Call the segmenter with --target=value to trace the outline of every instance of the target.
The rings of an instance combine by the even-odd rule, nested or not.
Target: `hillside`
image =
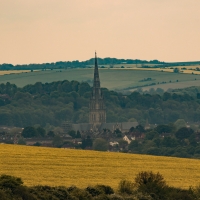
[[[107,88],[111,90],[124,91],[129,92],[133,89],[146,87],[153,88],[162,88],[166,90],[170,88],[174,89],[192,86],[198,86],[200,82],[200,76],[192,73],[188,74],[182,73],[173,73],[165,72],[161,69],[157,70],[150,70],[148,67],[143,70],[139,69],[134,69],[126,68],[122,69],[118,68],[110,69],[106,68],[99,70],[101,83],[101,86]],[[93,69],[86,68],[88,69],[67,69],[57,70],[37,71],[26,73],[10,74],[1,76],[0,83],[5,83],[9,82],[18,86],[19,87],[23,87],[28,84],[35,84],[36,82],[49,83],[55,81],[61,81],[66,80],[70,81],[75,80],[81,82],[83,81],[92,84],[93,78]]]
[[[140,171],[146,171],[151,170],[154,172],[160,172],[164,177],[169,185],[184,188],[197,185],[200,181],[200,162],[199,160],[152,156],[117,153],[88,151],[81,150],[61,149],[34,147],[0,144],[0,174],[7,174],[20,177],[23,179],[25,185],[48,185],[55,186],[62,185],[66,186],[75,185],[79,187],[86,187],[87,185],[100,184],[107,184],[114,188],[116,188],[120,180],[124,178],[129,180],[133,180],[136,174]]]

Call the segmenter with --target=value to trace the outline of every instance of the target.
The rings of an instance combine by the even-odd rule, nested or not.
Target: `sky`
[[[156,60],[169,62],[182,61],[200,61],[200,0],[0,0],[0,64],[5,63],[18,64],[41,63],[47,63],[61,61],[68,61],[77,60],[82,61],[87,60],[94,56],[95,49],[97,51],[97,55],[102,58],[109,57],[129,59]]]

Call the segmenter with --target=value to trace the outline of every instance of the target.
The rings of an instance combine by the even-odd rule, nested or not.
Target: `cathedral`
[[[106,123],[106,111],[104,99],[100,86],[100,81],[98,67],[96,51],[95,53],[95,59],[94,76],[93,85],[91,98],[90,99],[90,103],[89,107],[90,111],[89,116],[89,123],[93,125],[94,128],[98,128],[100,127],[102,123]]]
[[[135,127],[139,124],[136,122],[132,122],[106,123],[106,110],[105,101],[100,85],[100,80],[98,66],[98,60],[96,52],[95,53],[94,74],[93,84],[89,106],[89,123],[70,124],[66,123],[64,124],[63,125],[64,132],[68,132],[70,130],[80,131],[83,132],[90,131],[98,133],[99,132],[103,131],[104,129],[108,129],[111,131],[118,129],[123,132],[129,131],[130,127]]]

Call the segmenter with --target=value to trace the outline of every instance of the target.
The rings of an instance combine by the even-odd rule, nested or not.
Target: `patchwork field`
[[[169,88],[180,88],[180,85],[186,87],[190,86],[192,84],[186,85],[189,83],[193,83],[199,86],[200,82],[200,75],[177,73],[162,72],[162,70],[140,70],[135,68],[129,69],[126,68],[124,69],[117,68],[119,69],[113,69],[100,69],[100,75],[101,83],[102,87],[105,87],[112,90],[124,90],[128,91],[136,87],[148,87],[150,84],[150,87],[155,87],[163,88],[166,90]],[[20,87],[22,87],[28,84],[33,84],[37,82],[44,82],[42,83],[57,81],[67,80],[87,81],[92,83],[93,75],[93,69],[91,68],[89,69],[78,69],[56,70],[42,71],[14,74],[0,76],[0,83],[4,83],[8,82],[13,83]],[[150,81],[146,79],[151,78]]]
[[[100,152],[79,150],[33,147],[13,145],[0,144],[0,174],[7,174],[21,177],[26,185],[49,185],[54,186],[63,185],[65,186],[76,185],[80,187],[86,187],[87,185],[100,184],[106,184],[116,188],[120,180],[124,178],[133,181],[136,174],[141,171],[151,170],[154,172],[160,172],[164,177],[169,185],[184,188],[197,185],[200,183],[200,160],[163,157],[117,153],[105,152]]]

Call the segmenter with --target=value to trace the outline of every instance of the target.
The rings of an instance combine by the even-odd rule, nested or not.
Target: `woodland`
[[[0,126],[12,126],[19,127],[32,126],[37,124],[43,127],[47,124],[50,124],[54,126],[59,126],[66,121],[73,123],[88,123],[89,104],[91,93],[91,86],[85,82],[70,81],[65,80],[45,84],[38,82],[33,85],[27,85],[22,88],[17,87],[15,84],[11,84],[8,82],[5,84],[0,84]],[[200,110],[199,87],[193,88],[182,90],[177,90],[170,92],[165,92],[161,94],[155,93],[140,93],[136,91],[126,95],[103,88],[102,90],[106,105],[107,113],[107,122],[116,122],[137,121],[144,126],[147,121],[151,124],[166,124],[173,123],[179,119],[183,119],[190,124],[199,124]]]

